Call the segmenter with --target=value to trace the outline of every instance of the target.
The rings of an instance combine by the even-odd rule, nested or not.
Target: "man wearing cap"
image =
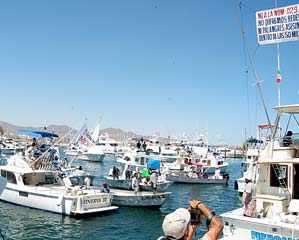
[[[252,178],[251,174],[247,174],[247,176],[245,176],[245,189],[243,195],[244,212],[244,216],[253,217],[256,215],[256,206],[255,191],[255,187],[253,183],[252,182]]]
[[[215,214],[215,213],[205,206],[205,204],[200,201],[196,200],[191,200],[189,204],[192,210],[199,210],[200,214],[198,223],[191,224],[191,217],[190,210],[183,208],[179,208],[173,212],[165,216],[162,226],[165,236],[158,238],[158,240],[191,240],[195,234],[196,228],[200,226],[202,222],[203,216],[206,218],[206,223],[209,230],[203,237],[198,240],[216,240],[222,231],[223,225],[219,218]]]

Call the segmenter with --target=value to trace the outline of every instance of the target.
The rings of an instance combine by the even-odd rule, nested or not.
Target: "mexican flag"
[[[276,81],[279,85],[281,81],[281,75],[279,69],[278,71],[276,79]]]

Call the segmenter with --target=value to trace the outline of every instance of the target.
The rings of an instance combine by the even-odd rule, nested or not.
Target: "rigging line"
[[[271,125],[271,124],[268,112],[266,106],[264,98],[262,91],[261,84],[261,82],[257,73],[253,60],[249,46],[244,32],[242,32],[243,39],[243,40],[245,43],[246,49],[250,62],[252,66],[254,75],[256,80],[256,84],[257,84],[260,95],[263,105],[264,110],[266,115],[269,126]],[[240,24],[240,18],[238,14],[236,14],[238,20],[239,26]],[[241,31],[243,30],[242,29],[240,25]],[[272,133],[272,128],[271,131]]]

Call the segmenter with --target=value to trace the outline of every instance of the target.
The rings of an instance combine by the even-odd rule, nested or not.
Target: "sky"
[[[36,0],[20,1],[12,0],[0,2],[0,120],[21,126],[46,126],[52,124],[64,124],[78,129],[86,122],[91,131],[101,118],[101,129],[111,127],[146,135],[158,134],[162,137],[181,138],[184,134],[193,140],[197,131],[206,131],[210,144],[242,145],[246,137],[256,136],[257,126],[267,122],[251,65],[245,49],[240,26],[243,28],[257,74],[262,81],[262,90],[271,121],[274,121],[275,113],[272,108],[278,104],[277,63],[277,44],[257,45],[255,12],[299,3],[294,0],[244,0],[240,1],[232,0],[92,0]],[[299,41],[280,43],[281,104],[297,104],[299,97],[298,62]]]

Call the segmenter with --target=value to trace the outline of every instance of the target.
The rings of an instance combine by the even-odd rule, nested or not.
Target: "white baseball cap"
[[[185,233],[191,218],[190,212],[187,209],[183,208],[178,208],[178,209],[171,213],[165,216],[162,226],[163,231],[165,235],[166,236],[170,236],[176,238],[174,239],[179,239],[184,236]]]

